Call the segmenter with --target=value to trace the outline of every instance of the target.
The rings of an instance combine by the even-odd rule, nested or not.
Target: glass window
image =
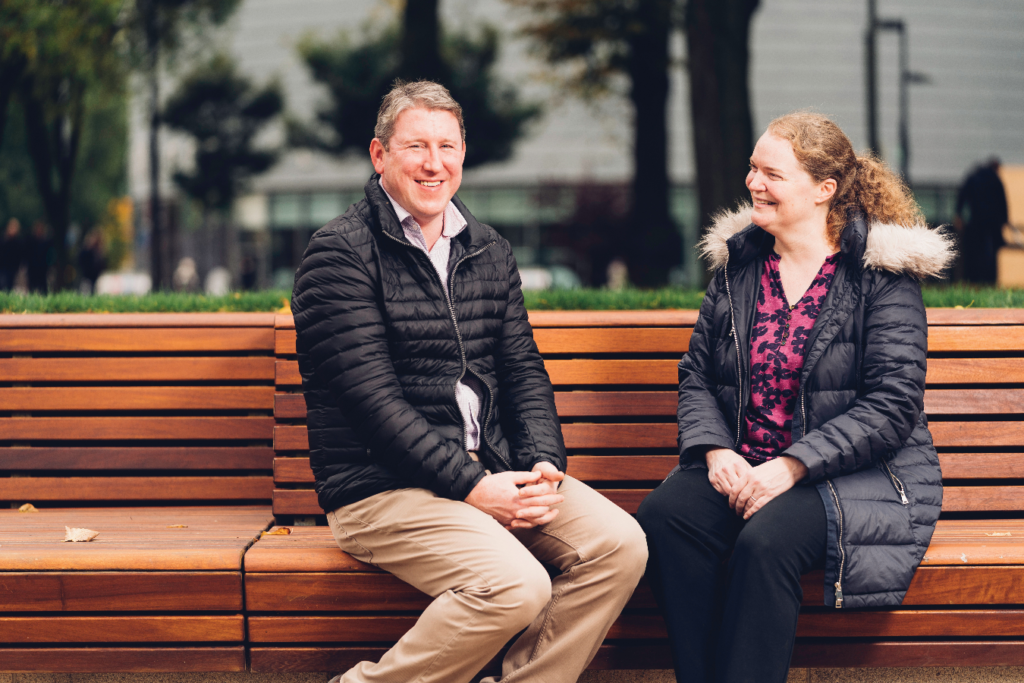
[[[306,217],[305,196],[298,194],[283,194],[272,194],[270,205],[270,223],[272,228],[279,229],[285,229],[303,227],[309,223]]]

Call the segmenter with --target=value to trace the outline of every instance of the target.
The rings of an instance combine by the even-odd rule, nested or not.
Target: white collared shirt
[[[450,239],[462,232],[469,223],[453,203],[449,202],[444,211],[442,233],[431,249],[427,248],[426,242],[420,225],[413,216],[396,201],[384,188],[382,183],[378,181],[391,203],[397,215],[406,238],[425,253],[439,276],[446,296],[448,296],[448,263],[450,255]],[[481,393],[477,388],[479,380],[467,373],[456,386],[456,399],[461,412],[465,429],[467,450],[474,451],[479,450],[480,440],[479,416],[482,408]]]

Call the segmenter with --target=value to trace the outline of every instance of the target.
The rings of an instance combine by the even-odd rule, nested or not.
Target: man
[[[961,237],[961,248],[964,280],[979,284],[995,284],[997,276],[998,249],[1003,246],[1003,228],[1008,220],[1008,206],[1004,188],[999,173],[1000,159],[992,158],[986,163],[978,167],[967,177],[958,194],[954,224]]]
[[[397,84],[382,102],[370,151],[375,170],[365,187],[365,198],[313,235],[297,275],[292,301],[308,418],[311,462],[319,498],[339,546],[357,559],[379,566],[435,598],[417,622],[378,663],[363,662],[336,678],[343,683],[469,681],[523,628],[503,662],[501,681],[574,682],[592,657],[643,573],[647,556],[645,537],[633,518],[586,485],[564,474],[566,458],[551,386],[531,333],[511,246],[491,228],[477,222],[457,197],[466,147],[461,108],[440,84],[423,81]],[[542,564],[551,565],[559,573],[552,579]]]

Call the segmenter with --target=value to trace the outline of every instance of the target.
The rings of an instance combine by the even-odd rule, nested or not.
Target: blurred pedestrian
[[[960,236],[964,280],[981,284],[995,284],[997,277],[997,256],[999,248],[1004,244],[1002,231],[1009,218],[1005,190],[998,174],[1000,163],[999,158],[992,158],[986,163],[978,167],[966,178],[958,194],[954,224]]]
[[[171,280],[175,291],[184,292],[195,292],[199,291],[200,281],[196,266],[195,260],[190,257],[183,257],[179,262]]]
[[[83,289],[89,294],[94,294],[96,282],[106,266],[106,261],[100,233],[96,230],[92,230],[85,236],[79,249],[77,263],[82,282]]]
[[[16,278],[24,257],[24,247],[21,235],[21,225],[19,219],[11,217],[7,224],[0,242],[0,291],[10,290],[14,288]]]
[[[37,220],[33,225],[26,247],[26,253],[25,258],[28,270],[28,287],[31,292],[46,294],[48,290],[48,273],[50,264],[52,247],[52,240],[49,235],[49,228],[43,220]]]

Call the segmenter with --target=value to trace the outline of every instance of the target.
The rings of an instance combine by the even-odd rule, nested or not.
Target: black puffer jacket
[[[867,223],[859,218],[844,228],[836,276],[809,338],[792,427],[793,445],[783,453],[803,461],[824,502],[829,524],[825,579],[825,604],[840,607],[874,607],[900,604],[930,541],[942,502],[941,473],[923,410],[928,325],[917,278],[942,272],[952,255],[944,238],[923,226],[912,228]],[[682,468],[707,467],[695,454],[710,446],[737,448],[743,436],[742,408],[750,401],[750,338],[764,260],[775,239],[749,221],[749,208],[721,216],[705,241],[705,252],[717,272],[705,296],[687,353],[680,364],[679,441]]]
[[[543,459],[564,471],[566,463],[564,445],[554,406],[553,390],[534,341],[523,302],[518,271],[509,244],[491,228],[477,222],[457,198],[453,200],[469,224],[452,242],[449,266],[450,304],[427,254],[407,241],[393,208],[374,174],[365,186],[366,198],[313,234],[298,271],[291,304],[296,324],[298,357],[307,409],[311,464],[321,507],[328,511],[386,490],[419,486],[451,499],[463,500],[488,470],[527,470]],[[455,398],[455,385],[468,371],[484,385],[480,463],[471,459],[466,450],[463,420]]]

